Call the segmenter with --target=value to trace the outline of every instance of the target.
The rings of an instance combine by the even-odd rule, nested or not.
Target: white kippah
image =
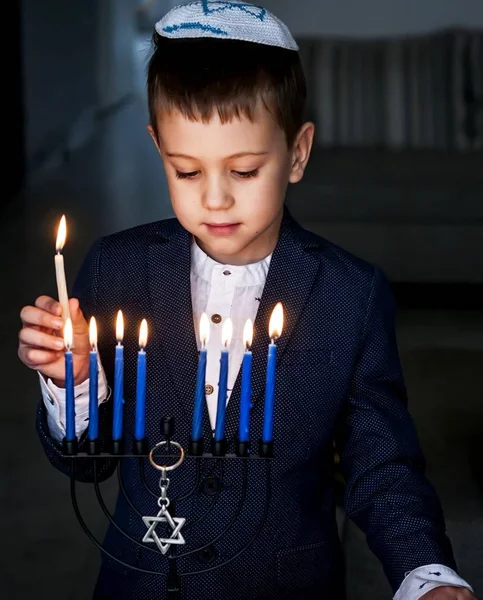
[[[156,23],[155,28],[159,35],[171,38],[199,38],[204,37],[240,40],[298,51],[298,46],[288,28],[283,22],[263,7],[246,2],[211,0],[200,0],[173,7],[161,20]]]

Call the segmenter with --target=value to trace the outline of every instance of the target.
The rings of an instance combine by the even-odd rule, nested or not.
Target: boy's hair
[[[158,137],[156,117],[163,110],[176,110],[189,119],[209,122],[216,110],[223,124],[235,117],[245,116],[252,120],[257,103],[261,101],[285,133],[288,146],[292,145],[298,131],[304,122],[307,91],[306,81],[298,52],[277,47],[236,40],[222,40],[211,38],[169,39],[154,32],[152,41],[153,49],[147,68],[147,89],[150,124]]]

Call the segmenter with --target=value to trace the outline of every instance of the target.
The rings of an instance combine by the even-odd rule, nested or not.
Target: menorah
[[[113,441],[109,452],[100,452],[98,440],[88,442],[87,452],[79,452],[76,440],[64,442],[64,455],[72,460],[70,489],[73,508],[80,525],[87,536],[99,550],[111,559],[125,567],[155,576],[167,577],[167,600],[180,600],[183,578],[218,569],[230,563],[251,547],[263,529],[269,510],[271,495],[271,462],[273,458],[273,442],[259,442],[258,455],[250,452],[250,442],[236,441],[234,454],[227,453],[227,440],[212,440],[210,451],[205,453],[203,439],[189,442],[187,451],[174,439],[175,421],[173,417],[162,417],[160,425],[162,439],[149,450],[145,440],[136,440],[131,453],[126,453],[121,440]],[[177,549],[186,543],[182,531],[186,518],[176,516],[176,504],[193,496],[199,488],[203,461],[220,461],[221,484],[225,467],[234,461],[242,461],[240,495],[235,512],[225,527],[201,546],[179,553]],[[160,472],[160,493],[157,499],[158,513],[153,516],[145,516],[136,508],[135,499],[130,497],[124,485],[119,462],[117,468],[119,489],[132,509],[146,525],[147,531],[141,540],[135,539],[116,523],[103,498],[99,481],[97,460],[109,458],[138,460],[142,484],[151,496],[157,497],[147,483],[144,462],[147,457],[152,467]],[[167,572],[152,571],[128,564],[107,551],[89,528],[78,505],[75,476],[77,460],[93,460],[93,483],[97,500],[106,518],[124,536],[134,544],[165,557],[169,562]],[[231,556],[219,563],[196,571],[179,572],[177,559],[203,551],[227,535],[242,514],[248,489],[250,464],[254,461],[264,461],[266,486],[260,520],[248,540],[239,548],[235,548]],[[179,498],[168,498],[169,479],[168,473],[181,467],[185,461],[195,461],[195,481],[189,491]],[[166,525],[170,531],[169,537],[160,537],[155,530],[160,523]],[[155,454],[163,449],[163,459],[174,461],[171,465],[158,464]],[[209,511],[213,510],[222,485],[214,491]],[[204,520],[197,518],[185,528],[195,527]]]

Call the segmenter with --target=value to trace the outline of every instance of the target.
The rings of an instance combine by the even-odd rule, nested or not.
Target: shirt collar
[[[210,284],[213,278],[221,277],[225,278],[224,271],[230,271],[229,281],[233,281],[237,287],[247,287],[253,285],[259,285],[265,283],[269,268],[272,254],[268,256],[260,261],[246,265],[238,265],[222,264],[217,262],[208,256],[198,245],[193,238],[191,246],[191,271]]]

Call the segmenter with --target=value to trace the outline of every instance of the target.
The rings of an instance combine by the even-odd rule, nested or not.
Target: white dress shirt
[[[39,372],[40,387],[47,414],[47,423],[52,437],[57,441],[61,442],[66,433],[66,392],[64,388],[57,387],[50,378],[46,378]],[[88,427],[89,407],[89,379],[74,388],[75,408],[75,428],[78,439]],[[98,355],[98,394],[99,404],[108,400],[110,396],[110,392],[102,365]]]
[[[207,344],[206,397],[211,426],[215,429],[217,405],[220,352],[222,348],[222,329],[225,321],[229,316],[233,323],[233,337],[230,345],[227,402],[228,402],[242,363],[245,348],[243,344],[243,330],[248,319],[255,320],[270,264],[271,255],[259,262],[244,266],[222,265],[209,257],[194,242],[192,249],[191,285],[193,313],[198,346],[200,349],[199,326],[201,315],[206,312],[210,320],[210,336]]]
[[[224,321],[230,316],[233,323],[233,336],[230,346],[228,384],[228,402],[242,362],[244,350],[243,339],[243,330],[247,319],[255,320],[270,264],[271,255],[259,262],[243,266],[223,265],[209,258],[194,241],[191,248],[191,289],[194,325],[199,349],[200,348],[199,325],[201,315],[206,312],[210,320],[210,337],[207,346],[206,399],[211,425],[214,431],[216,420],[220,353],[222,346],[221,334]],[[441,565],[430,565],[420,567],[407,574],[393,600],[417,600],[429,591],[441,585],[453,585],[473,589],[451,569]],[[52,437],[60,442],[65,435],[65,390],[57,387],[51,380],[40,376],[40,382],[43,399],[46,407],[48,424]],[[76,434],[79,438],[88,426],[89,394],[89,380],[75,387]],[[109,391],[103,368],[99,358],[99,404],[109,399]]]

